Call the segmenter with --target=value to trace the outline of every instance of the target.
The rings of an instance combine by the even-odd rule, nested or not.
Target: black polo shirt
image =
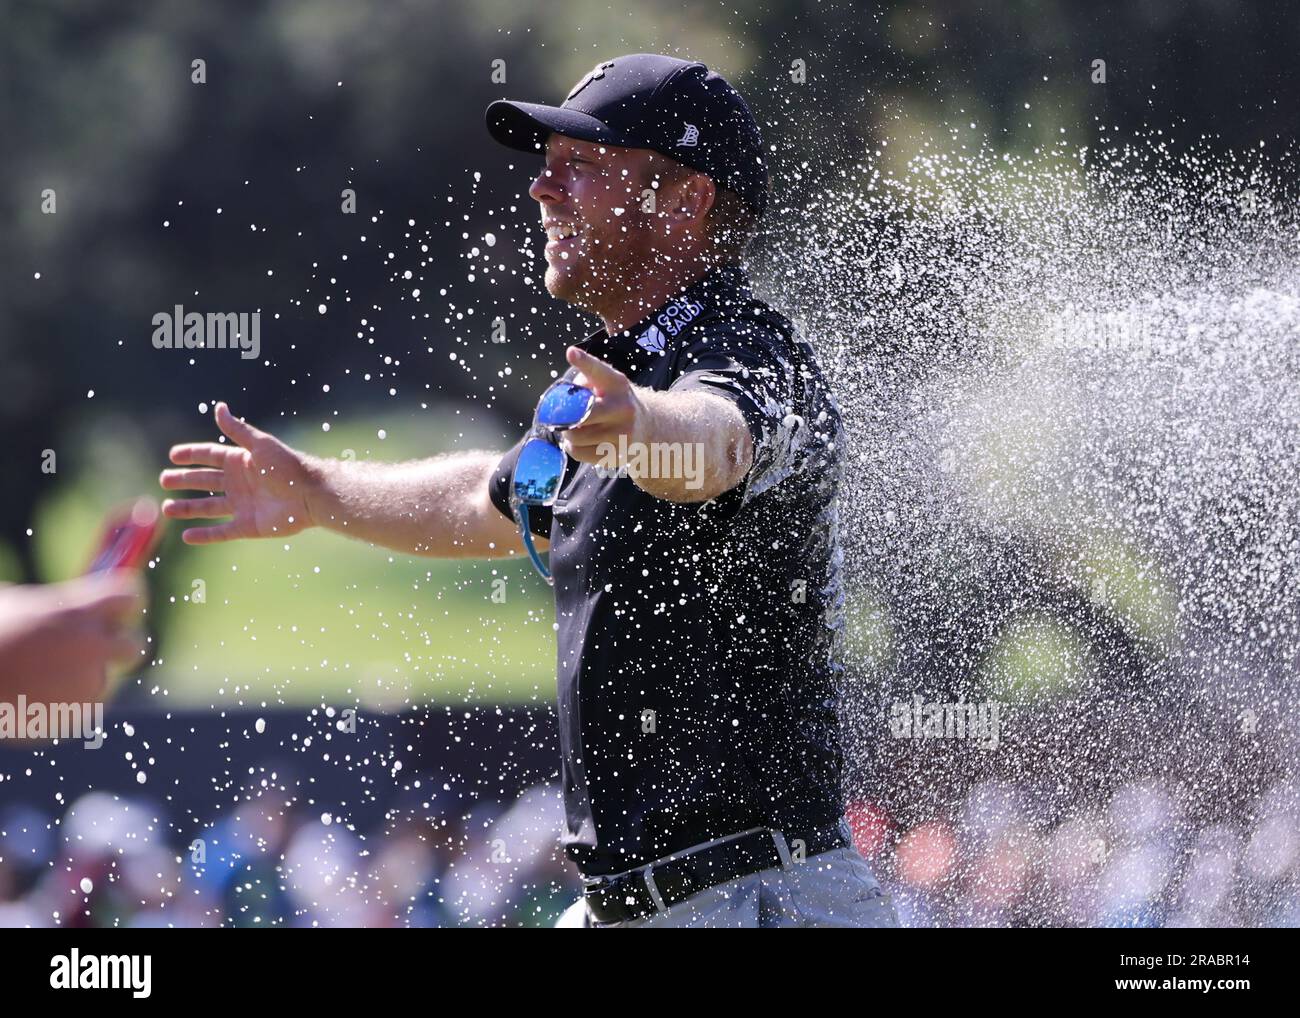
[[[748,422],[756,455],[743,482],[708,503],[680,504],[650,496],[631,480],[570,459],[553,509],[529,509],[533,533],[549,538],[558,628],[558,718],[568,854],[586,876],[619,872],[704,841],[763,825],[793,836],[835,826],[842,812],[836,696],[840,669],[831,642],[843,616],[836,494],[843,441],[842,421],[811,350],[785,318],[754,297],[739,266],[717,267],[659,310],[612,338],[601,328],[577,345],[625,372],[634,383],[657,390],[708,390],[734,402]],[[502,458],[491,484],[492,502],[509,517],[509,487],[522,440]]]

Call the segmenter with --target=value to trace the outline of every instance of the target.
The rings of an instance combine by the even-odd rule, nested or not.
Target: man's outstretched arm
[[[392,464],[331,460],[309,456],[233,416],[225,403],[216,404],[216,425],[234,444],[195,443],[173,446],[169,458],[181,468],[162,471],[160,482],[165,489],[212,492],[208,497],[167,500],[162,507],[167,517],[183,520],[226,518],[214,526],[186,528],[182,536],[187,544],[205,544],[245,538],[285,537],[317,526],[404,553],[441,557],[504,557],[524,554],[517,528],[490,503],[488,481],[502,454],[489,452],[465,452],[416,462]]]
[[[635,385],[621,372],[574,345],[568,349],[568,362],[579,370],[573,381],[591,387],[598,397],[584,424],[563,432],[562,443],[567,453],[577,460],[609,467],[627,465],[632,481],[652,496],[679,503],[696,503],[711,500],[739,484],[747,475],[754,457],[753,440],[743,414],[731,401],[718,395],[696,391],[656,391]],[[643,470],[653,461],[658,469]],[[621,453],[624,448],[630,454],[625,460]]]
[[[320,461],[318,482],[310,502],[315,524],[351,537],[412,554],[454,558],[472,557],[491,558],[525,554],[517,526],[499,512],[489,499],[489,479],[503,454],[477,451],[451,454],[409,463],[375,463]]]

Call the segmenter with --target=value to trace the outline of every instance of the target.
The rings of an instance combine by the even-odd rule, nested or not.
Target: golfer
[[[767,163],[758,125],[738,92],[702,64],[641,53],[602,61],[578,82],[560,107],[501,101],[487,108],[487,128],[500,143],[536,156],[542,167],[530,188],[545,230],[546,290],[600,319],[601,327],[567,350],[567,371],[540,398],[533,426],[509,452],[456,454],[414,464],[386,465],[321,460],[301,453],[216,406],[216,425],[233,442],[176,445],[161,485],[214,494],[164,503],[168,517],[225,521],[184,531],[187,543],[287,536],[315,525],[403,552],[439,556],[529,556],[554,587],[565,850],[585,878],[584,896],[560,918],[560,926],[896,926],[893,907],[850,842],[843,812],[833,639],[843,612],[836,495],[844,430],[813,353],[785,318],[753,296],[740,260],[769,204]]]

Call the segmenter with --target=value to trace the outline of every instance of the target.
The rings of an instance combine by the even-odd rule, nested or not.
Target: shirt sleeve
[[[493,504],[504,516],[513,521],[514,517],[510,508],[510,486],[513,478],[515,466],[523,446],[527,440],[527,435],[518,441],[501,459],[489,479],[489,495]],[[530,505],[528,513],[530,530],[535,537],[550,538],[552,520],[552,509],[548,507]]]
[[[736,486],[706,504],[724,518],[735,514],[755,497],[781,483],[792,473],[799,419],[795,414],[796,382],[792,345],[775,326],[756,319],[742,318],[702,326],[683,353],[682,372],[670,387],[670,391],[710,391],[733,401],[744,417],[752,437],[754,453],[750,470]]]

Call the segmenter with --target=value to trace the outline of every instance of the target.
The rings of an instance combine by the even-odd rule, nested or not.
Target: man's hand
[[[164,489],[216,492],[209,497],[166,500],[161,507],[165,516],[182,520],[230,517],[230,521],[209,527],[194,527],[183,530],[182,539],[189,544],[206,544],[242,538],[287,537],[314,525],[309,502],[310,490],[317,479],[315,460],[235,417],[223,401],[215,407],[216,425],[235,444],[197,443],[176,445],[169,451],[172,463],[201,469],[171,469],[162,471],[159,482]]]
[[[120,571],[83,577],[59,584],[0,587],[0,701],[14,702],[20,693],[33,703],[93,702],[105,693],[107,667],[114,662],[139,662],[146,644],[137,629],[143,601],[140,579],[130,572]]]
[[[569,455],[581,462],[611,466],[608,455],[603,455],[600,446],[607,443],[618,449],[620,435],[628,445],[641,440],[641,434],[645,429],[645,408],[638,394],[647,391],[634,385],[625,375],[606,363],[575,346],[569,346],[566,358],[579,372],[572,381],[593,390],[597,397],[586,420],[580,426],[566,430],[561,435],[561,445]]]
[[[736,486],[746,476],[753,459],[753,440],[742,412],[725,396],[698,391],[657,391],[634,385],[623,373],[574,345],[567,349],[567,361],[579,371],[573,382],[591,388],[597,396],[586,422],[561,433],[561,445],[572,458],[608,469],[628,466],[628,475],[636,485],[653,496],[680,503],[706,502]]]
[[[213,492],[207,497],[164,501],[163,514],[173,519],[231,518],[216,526],[187,528],[181,536],[187,544],[207,544],[243,538],[286,537],[315,526],[404,553],[444,557],[505,557],[523,553],[515,524],[495,509],[489,497],[489,483],[501,454],[490,452],[457,453],[411,463],[377,463],[316,458],[293,449],[280,440],[234,417],[224,402],[214,408],[217,426],[234,444],[200,443],[173,446],[169,456],[176,465],[200,468],[163,470],[159,481],[164,489]]]

